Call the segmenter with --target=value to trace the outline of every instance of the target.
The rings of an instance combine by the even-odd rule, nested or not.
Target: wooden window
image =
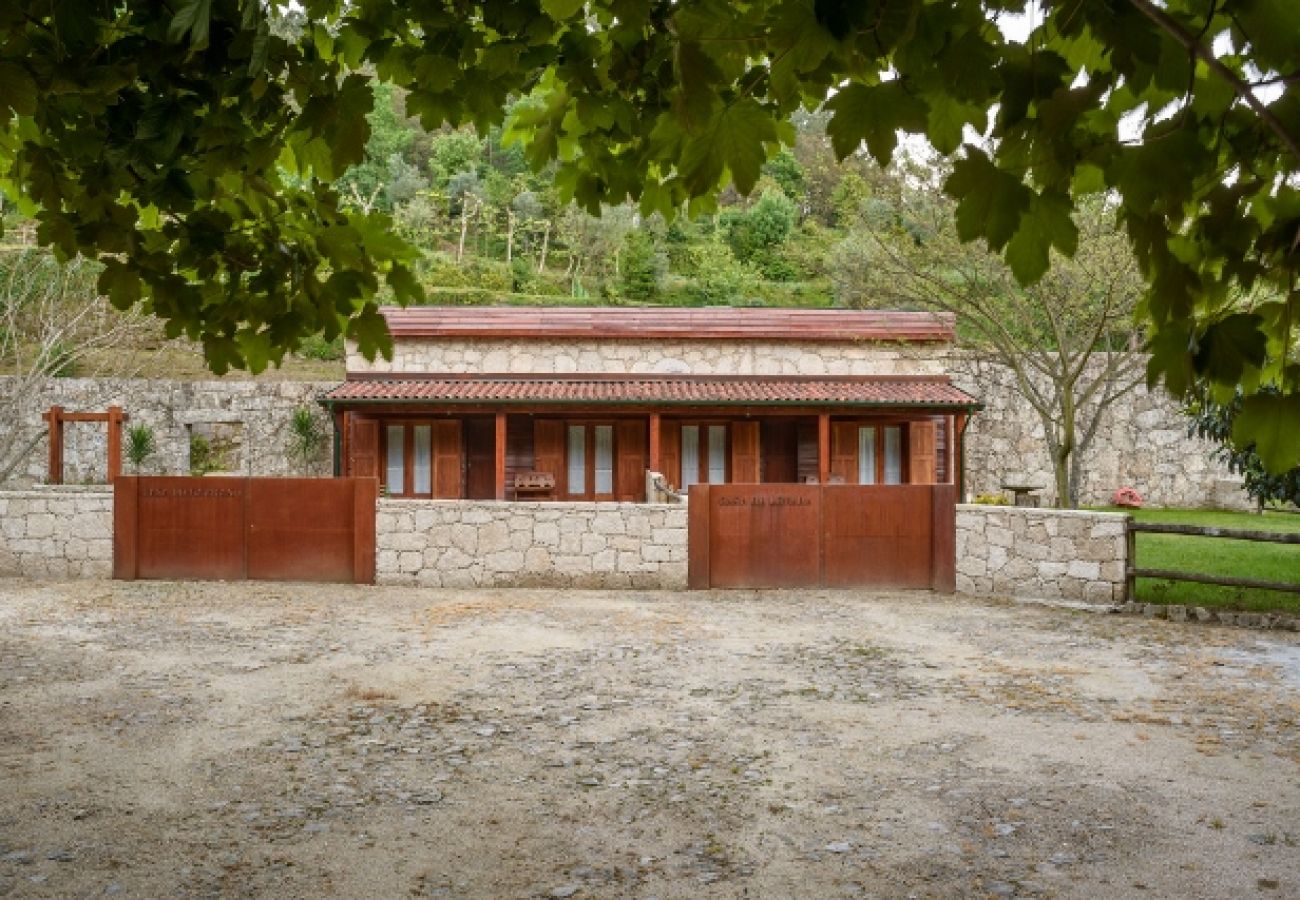
[[[569,425],[567,429],[567,492],[570,496],[582,497],[587,495],[587,456],[586,452],[587,438],[587,428],[582,425]]]
[[[877,429],[873,426],[858,427],[858,483],[868,485],[876,483],[877,461]]]
[[[566,480],[563,495],[575,499],[613,499],[615,492],[615,427],[611,424],[584,422],[570,422],[565,424],[565,468]]]
[[[460,420],[439,420],[426,422],[387,422],[382,429],[384,467],[382,484],[389,496],[458,499],[463,496],[463,440]]]
[[[903,460],[902,429],[899,425],[883,427],[883,452],[884,462],[883,483],[888,484],[901,484],[903,480]]]
[[[885,420],[868,424],[861,421],[836,422],[832,423],[831,472],[832,481],[862,484],[935,484],[936,472],[936,424],[930,420],[919,420],[899,423]]]
[[[680,489],[684,490],[692,484],[702,483],[717,484],[727,483],[729,472],[728,447],[728,428],[727,424],[693,423],[680,425]]]
[[[412,446],[412,492],[418,496],[432,496],[432,425],[416,425],[411,428],[413,435]]]
[[[386,443],[384,485],[389,495],[395,496],[406,495],[408,491],[406,485],[406,472],[405,425],[388,425],[385,429],[385,445]]]

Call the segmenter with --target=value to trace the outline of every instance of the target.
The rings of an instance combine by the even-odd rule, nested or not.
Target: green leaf
[[[387,359],[392,359],[392,344],[385,320],[372,302],[367,305],[349,321],[346,335],[357,343],[358,349],[367,360],[372,360],[380,353]]]
[[[125,312],[141,299],[142,291],[141,281],[137,272],[118,260],[110,259],[105,262],[105,266],[97,281],[97,288],[100,293],[107,296],[114,307]]]
[[[954,164],[953,171],[945,183],[944,190],[959,201],[956,214],[956,222],[959,238],[965,243],[982,236],[993,250],[1001,250],[1019,229],[1022,216],[1030,209],[1035,195],[1019,178],[996,167],[982,151],[968,146],[965,156]]]
[[[542,0],[542,7],[549,16],[556,21],[564,21],[572,17],[582,10],[585,4],[583,0]]]
[[[928,110],[925,103],[908,91],[899,79],[872,86],[855,83],[838,92],[825,106],[834,114],[827,127],[835,153],[842,161],[865,141],[872,155],[881,166],[888,165],[897,144],[897,130],[919,133],[926,130]]]
[[[1237,313],[1211,325],[1206,329],[1195,357],[1196,368],[1213,382],[1226,385],[1236,385],[1247,367],[1258,369],[1264,364],[1268,339],[1261,329],[1262,317],[1252,313]]]
[[[168,29],[168,39],[175,43],[180,43],[188,32],[190,38],[189,43],[192,48],[199,49],[206,47],[208,42],[212,0],[180,0]]]
[[[986,126],[986,111],[975,105],[963,102],[946,93],[927,95],[928,110],[927,135],[932,145],[942,154],[950,155],[961,146],[965,124],[972,124],[981,134]]]
[[[14,62],[0,61],[0,108],[7,107],[22,116],[32,116],[36,112],[38,91],[36,82],[24,67]],[[0,117],[0,123],[8,120],[8,115]]]
[[[1069,199],[1061,194],[1047,192],[1034,196],[1028,209],[1021,218],[1017,232],[1006,246],[1006,259],[1020,285],[1028,285],[1037,281],[1048,270],[1050,259],[1049,249],[1053,246],[1068,256],[1073,256],[1077,248],[1078,231],[1072,219]]]
[[[1253,444],[1266,469],[1273,474],[1280,474],[1300,465],[1300,395],[1256,394],[1245,399],[1233,425],[1232,436],[1234,445],[1244,450]]]
[[[778,132],[772,117],[755,101],[747,99],[735,104],[720,116],[716,140],[719,153],[731,175],[737,189],[744,195],[751,192],[758,179],[767,156],[765,145],[778,142]]]
[[[386,280],[393,292],[394,298],[399,305],[406,305],[410,303],[422,303],[425,299],[425,291],[408,267],[400,264],[394,264],[387,274]]]

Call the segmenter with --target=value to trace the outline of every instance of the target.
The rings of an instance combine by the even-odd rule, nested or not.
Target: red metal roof
[[[325,400],[342,404],[359,403],[494,404],[615,404],[652,406],[671,405],[794,405],[913,406],[956,408],[979,406],[976,400],[941,377],[865,377],[613,376],[459,376],[453,375],[404,378],[364,378],[348,381],[326,394]]]
[[[384,307],[382,311],[394,338],[479,337],[529,338],[728,339],[807,341],[951,341],[954,337],[954,317],[948,313],[857,310],[739,308],[430,307]]]

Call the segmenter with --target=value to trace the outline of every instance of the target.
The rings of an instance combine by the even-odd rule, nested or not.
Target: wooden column
[[[829,483],[831,468],[830,454],[831,434],[829,413],[821,413],[818,417],[818,482],[823,485]]]
[[[49,424],[48,449],[47,483],[52,484],[61,484],[63,479],[63,407],[55,405],[51,407],[44,417]]]
[[[660,431],[660,413],[651,413],[649,417],[649,442],[648,465],[649,470],[655,472],[661,472]]]
[[[120,406],[109,406],[107,413],[107,480],[111,484],[121,475],[122,461],[122,427],[124,416]]]
[[[505,412],[497,412],[495,419],[495,499],[500,500],[506,500],[506,455],[507,433],[507,417]]]
[[[965,412],[959,412],[953,418],[953,435],[951,439],[953,463],[950,469],[953,473],[952,481],[956,487],[956,502],[961,503],[965,502],[965,494],[964,485],[965,481],[964,464],[964,434],[969,414]]]

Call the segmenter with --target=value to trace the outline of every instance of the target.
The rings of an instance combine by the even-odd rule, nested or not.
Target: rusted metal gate
[[[114,578],[124,579],[300,580],[305,581],[373,583],[375,574],[375,505],[378,481],[374,478],[337,478],[145,477],[121,476],[114,483]]]
[[[924,485],[841,485],[737,484],[691,486],[689,508],[689,586],[694,589],[717,588],[843,587],[867,586],[929,589],[951,593],[955,587],[955,486],[950,484]]]

